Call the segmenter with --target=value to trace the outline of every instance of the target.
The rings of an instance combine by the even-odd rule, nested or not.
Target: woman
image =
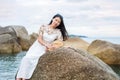
[[[68,37],[68,35],[64,25],[63,17],[59,14],[56,14],[52,19],[48,25],[43,25],[40,27],[39,34],[38,38],[29,49],[25,56],[23,58],[21,62],[21,64],[16,77],[17,77],[16,80],[25,80],[30,79],[35,69],[37,64],[40,57],[41,56],[48,50],[50,49],[54,49],[55,48],[54,45],[51,45],[53,41],[54,42],[56,40],[65,41]]]

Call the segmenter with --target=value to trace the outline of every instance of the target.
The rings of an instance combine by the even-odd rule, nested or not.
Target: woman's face
[[[60,25],[61,21],[62,20],[58,17],[55,17],[54,19],[53,17],[52,24],[54,27],[55,28]]]

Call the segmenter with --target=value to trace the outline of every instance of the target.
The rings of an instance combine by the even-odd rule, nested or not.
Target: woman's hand
[[[59,41],[55,41],[52,43],[51,44],[48,49],[50,51],[54,50],[55,49],[59,48],[63,46],[63,42]]]
[[[39,43],[46,47],[47,50],[51,49],[52,50],[53,50],[53,46],[50,44],[45,42],[42,38],[43,37],[39,35],[38,40]]]
[[[53,45],[51,44],[45,44],[45,45],[48,51],[49,50],[50,51],[55,49]]]

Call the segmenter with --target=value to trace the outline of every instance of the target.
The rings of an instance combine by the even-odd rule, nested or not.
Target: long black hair
[[[63,38],[64,41],[68,39],[68,33],[65,27],[62,15],[58,14],[55,14],[57,15],[54,15],[52,19],[55,19],[53,18],[58,17],[62,20],[61,21],[60,25],[55,28],[61,29],[60,30],[62,34]],[[52,20],[51,20],[49,24],[49,26],[52,22]]]

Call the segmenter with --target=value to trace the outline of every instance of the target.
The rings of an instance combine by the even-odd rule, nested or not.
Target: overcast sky
[[[90,36],[109,37],[120,37],[120,0],[0,0],[0,25],[4,27],[4,26],[11,25],[21,25],[25,26],[29,33],[36,32],[37,32],[41,24],[48,24],[51,19],[56,13],[61,13],[59,14],[63,15],[65,24],[67,29],[70,34],[74,34]]]

